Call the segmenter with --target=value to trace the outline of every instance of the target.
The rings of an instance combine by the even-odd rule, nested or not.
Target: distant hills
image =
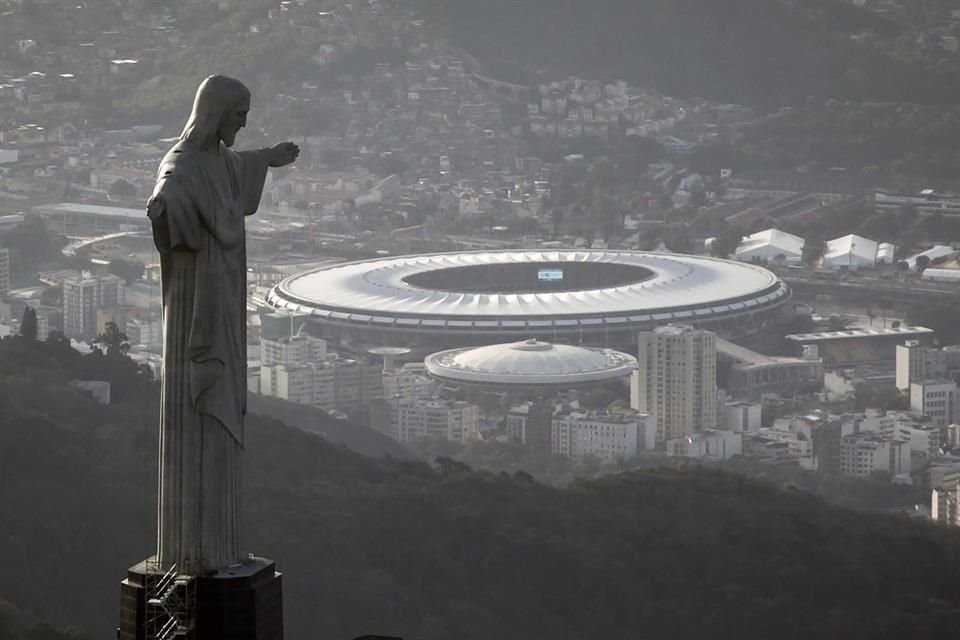
[[[74,630],[61,630],[26,613],[7,601],[0,599],[0,639],[5,640],[90,640],[89,636],[83,635]]]
[[[571,0],[413,0],[428,18],[447,31],[450,40],[496,68],[523,68],[531,80],[542,70],[544,79],[576,73],[600,79],[621,78],[680,97],[700,96],[715,100],[771,107],[801,103],[809,97],[842,99],[949,103],[957,97],[957,64],[914,58],[896,49],[901,27],[883,17],[838,0],[596,0],[588,3]]]
[[[247,428],[246,490],[248,550],[275,557],[283,574],[288,639],[348,639],[364,633],[385,633],[425,640],[649,638],[653,639],[954,638],[960,619],[960,532],[921,522],[830,507],[813,496],[713,471],[643,471],[555,489],[532,482],[529,476],[476,472],[455,461],[440,458],[436,467],[396,457],[369,458],[270,419],[253,416]],[[113,637],[124,568],[147,555],[153,545],[156,437],[155,403],[139,401],[103,407],[66,386],[64,373],[47,357],[30,358],[31,346],[15,349],[0,340],[0,548],[4,549],[0,595],[63,626],[72,625],[95,638]]]

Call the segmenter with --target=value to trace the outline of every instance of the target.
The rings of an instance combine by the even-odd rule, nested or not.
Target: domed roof
[[[612,350],[556,344],[531,339],[526,341],[471,348],[452,349],[430,355],[424,360],[427,371],[436,378],[459,382],[489,385],[575,385],[596,382],[626,376],[637,366],[634,356]]]

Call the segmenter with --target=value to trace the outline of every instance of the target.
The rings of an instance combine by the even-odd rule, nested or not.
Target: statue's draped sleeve
[[[150,216],[156,245],[161,255],[164,313],[169,314],[174,306],[178,317],[188,318],[187,343],[189,396],[199,413],[217,418],[241,445],[243,419],[246,409],[246,269],[244,217],[257,211],[269,166],[269,150],[250,151],[238,153],[221,146],[219,155],[203,152],[181,144],[170,151],[161,164],[154,194],[164,205]]]

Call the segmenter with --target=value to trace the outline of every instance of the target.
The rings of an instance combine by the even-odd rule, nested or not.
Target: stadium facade
[[[270,290],[266,303],[276,308],[310,315],[315,335],[358,349],[380,345],[403,346],[422,352],[454,347],[512,342],[535,338],[548,342],[635,350],[637,333],[668,323],[682,323],[712,330],[727,338],[739,338],[760,332],[773,321],[790,298],[790,289],[773,273],[756,265],[692,255],[604,250],[565,250],[553,251],[507,250],[428,254],[392,257],[328,265],[288,277]]]

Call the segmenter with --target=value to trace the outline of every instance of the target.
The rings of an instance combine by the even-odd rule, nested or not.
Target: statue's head
[[[213,140],[223,141],[226,146],[232,146],[239,130],[246,125],[246,116],[250,106],[250,91],[245,85],[236,79],[219,75],[211,75],[202,82],[197,90],[191,115],[179,139],[203,144]]]

